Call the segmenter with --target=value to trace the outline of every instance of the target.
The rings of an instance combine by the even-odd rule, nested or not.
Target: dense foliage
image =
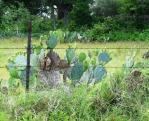
[[[33,28],[33,37],[39,37],[39,35],[44,33],[46,34],[50,31],[57,30],[61,30],[64,32],[74,32],[89,33],[86,38],[91,41],[115,41],[134,40],[134,36],[138,33],[138,40],[145,41],[143,40],[148,40],[148,37],[144,31],[148,31],[149,8],[149,4],[148,0],[141,1],[141,0],[130,1],[128,0],[87,0],[75,0],[71,1],[67,0],[47,0],[39,1],[39,3],[24,0],[20,2],[21,1],[16,1],[0,0],[0,11],[1,9],[0,18],[0,37],[10,37],[12,36],[25,37],[27,30],[27,22],[32,20]],[[80,34],[81,36],[85,34]]]

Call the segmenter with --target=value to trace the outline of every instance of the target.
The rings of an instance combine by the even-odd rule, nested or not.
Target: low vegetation
[[[130,44],[132,48],[148,48],[148,42],[126,42],[128,43],[122,42],[120,43],[85,43],[76,43],[73,45],[77,44],[77,48],[75,52],[79,58],[80,53],[88,54],[88,50],[96,57],[102,50],[93,49],[93,50],[89,48],[101,48],[109,54],[111,59],[105,66],[107,69],[107,77],[102,79],[103,80],[95,84],[91,83],[87,84],[86,82],[73,84],[71,80],[68,80],[66,84],[62,82],[56,89],[43,88],[45,89],[40,89],[33,86],[30,87],[30,93],[25,93],[24,87],[21,83],[17,83],[17,85],[12,85],[15,83],[12,81],[6,81],[9,77],[8,73],[1,77],[1,82],[0,101],[1,105],[0,112],[0,120],[6,121],[13,120],[29,120],[33,121],[44,120],[51,120],[49,121],[62,120],[66,121],[73,120],[85,120],[89,121],[91,120],[114,121],[118,120],[123,121],[133,120],[144,121],[149,121],[149,106],[148,108],[149,101],[148,97],[149,95],[148,84],[149,79],[148,70],[147,66],[149,62],[148,59],[143,59],[142,56],[148,49],[141,50],[141,49],[132,50],[122,49],[105,49],[108,48],[119,48],[121,45],[121,48],[130,48]],[[18,50],[13,50],[13,53],[8,50],[2,50],[0,54],[2,58],[1,58],[6,65],[10,61],[6,62],[3,59],[12,59],[16,57],[15,53],[19,53]],[[16,39],[11,41],[12,42],[11,47],[17,48],[19,44],[26,43],[26,40],[18,40]],[[6,43],[0,46],[6,48],[10,45],[10,40],[5,40],[1,41]],[[63,58],[65,50],[53,49]],[[58,44],[56,48],[65,48],[67,49],[70,44]],[[34,45],[38,45],[39,41],[33,40]],[[3,56],[5,52],[8,52],[12,55]],[[123,68],[107,68],[111,66],[121,67]],[[80,50],[78,49],[83,47],[89,49],[82,49]],[[20,78],[15,81],[19,82]],[[45,48],[46,46],[44,43],[43,45]],[[5,73],[4,69],[1,70]],[[9,85],[9,88],[6,86]]]
[[[149,29],[148,22],[149,4],[148,0],[62,0],[38,0],[38,2],[34,1],[18,0],[12,1],[4,0],[0,0],[0,75],[0,121],[149,121],[149,49]],[[32,22],[32,37],[30,85],[30,89],[27,93],[25,90],[26,72],[26,57],[27,55],[26,50],[27,46],[28,22]],[[56,83],[56,88],[51,83],[47,86],[40,82],[47,76],[45,83],[47,83],[51,78],[57,80],[53,69],[58,69],[58,79],[60,83]],[[39,79],[42,72],[53,72],[52,74],[48,73],[44,73],[43,78]],[[65,62],[65,66],[60,66],[61,62]],[[63,79],[59,72],[63,70]],[[67,79],[65,78],[67,74]]]

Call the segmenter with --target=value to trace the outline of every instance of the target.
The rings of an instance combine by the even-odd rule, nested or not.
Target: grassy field
[[[0,121],[64,121],[149,121],[149,80],[148,75],[143,75],[136,78],[130,78],[128,79],[121,69],[117,68],[107,68],[110,67],[121,67],[124,62],[125,64],[125,58],[134,54],[136,54],[135,61],[138,62],[142,60],[142,55],[149,50],[147,49],[137,49],[140,48],[149,48],[149,42],[118,42],[114,43],[72,43],[72,45],[76,45],[78,48],[76,52],[78,54],[82,52],[88,53],[88,50],[92,51],[98,48],[103,48],[99,50],[100,52],[106,49],[106,50],[110,55],[112,59],[106,66],[108,73],[113,73],[110,78],[106,78],[102,81],[94,85],[88,85],[84,84],[76,85],[70,84],[68,83],[59,85],[57,88],[53,89],[45,88],[40,90],[37,86],[36,89],[30,89],[29,93],[25,93],[24,89],[21,85],[17,88],[9,87],[9,89],[1,88],[0,93]],[[12,58],[16,52],[21,51],[27,51],[24,49],[4,49],[7,48],[22,48],[27,44],[27,39],[4,39],[0,41],[0,67],[7,65],[8,58]],[[55,49],[62,59],[63,58],[65,51],[69,44],[58,44],[57,48],[64,48],[62,49]],[[0,68],[0,79],[9,79],[9,75],[6,68]],[[33,44],[38,44],[39,40],[33,40]],[[134,49],[127,49],[132,48]]]
[[[148,49],[126,49],[129,48],[149,48],[149,43],[147,42],[119,42],[111,43],[113,42],[110,42],[106,43],[71,43],[72,45],[76,45],[78,49],[77,50],[76,52],[77,54],[83,52],[88,53],[88,50],[92,51],[97,49],[95,48],[101,48],[103,49],[99,49],[99,52],[106,50],[110,55],[112,59],[107,65],[107,67],[121,67],[124,62],[125,64],[125,60],[126,56],[130,56],[136,53],[136,61],[140,61],[144,52],[148,51]],[[27,39],[22,39],[14,38],[12,39],[1,39],[0,42],[0,62],[0,67],[3,67],[8,64],[7,63],[8,58],[12,58],[15,54],[17,52],[21,51],[26,52],[26,50],[24,49],[4,49],[7,48],[24,48],[27,44]],[[56,48],[62,48],[60,49],[55,49],[55,51],[59,54],[62,59],[64,56],[65,51],[69,44],[58,44]],[[7,68],[0,68],[0,79],[6,79],[6,81],[9,77],[9,75],[6,69]],[[34,44],[38,44],[40,42],[37,40],[32,40],[33,45]],[[113,68],[108,68],[109,72],[110,72],[116,69]],[[114,49],[111,49],[112,48]]]

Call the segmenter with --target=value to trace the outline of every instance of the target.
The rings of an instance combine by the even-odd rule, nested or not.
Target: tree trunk
[[[63,4],[59,4],[58,6],[57,4],[58,12],[58,18],[59,20],[64,18],[64,13]]]
[[[53,24],[53,29],[56,30],[56,24],[54,12],[54,1],[51,1],[50,7],[51,9],[51,17]]]
[[[64,14],[64,27],[66,27],[68,23],[68,11],[65,11]]]

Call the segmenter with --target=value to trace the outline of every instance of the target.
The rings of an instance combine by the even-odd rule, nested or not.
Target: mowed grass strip
[[[134,54],[136,54],[136,56],[135,60],[137,61],[141,61],[143,53],[147,52],[149,49],[134,49],[137,48],[149,48],[149,42],[108,42],[106,43],[72,43],[71,42],[72,46],[77,46],[78,50],[77,48],[76,53],[78,54],[82,52],[83,52],[87,54],[89,50],[92,51],[97,49],[95,48],[102,48],[104,49],[100,49],[99,52],[105,51],[106,50],[110,55],[112,59],[106,66],[108,66],[107,67],[108,72],[113,72],[118,68],[113,68],[113,67],[120,67],[125,63],[125,59],[127,56],[131,56]],[[25,39],[12,38],[10,39],[1,39],[0,42],[0,67],[5,67],[8,63],[8,59],[13,57],[14,56],[16,52],[21,52],[19,51],[26,52],[26,49],[1,49],[4,48],[25,48],[23,47],[27,46],[27,38]],[[62,59],[63,57],[64,59],[64,55],[68,47],[69,43],[65,43],[61,44],[59,43],[56,48],[61,48],[53,50],[56,51]],[[0,79],[9,79],[9,74],[6,68],[0,68]],[[39,44],[39,41],[34,39],[32,39],[32,43],[35,44]],[[133,49],[126,49],[128,48],[135,48]],[[114,48],[115,49],[110,49],[110,48]],[[112,67],[112,68],[109,68],[108,67]],[[46,47],[45,44],[44,47]]]

